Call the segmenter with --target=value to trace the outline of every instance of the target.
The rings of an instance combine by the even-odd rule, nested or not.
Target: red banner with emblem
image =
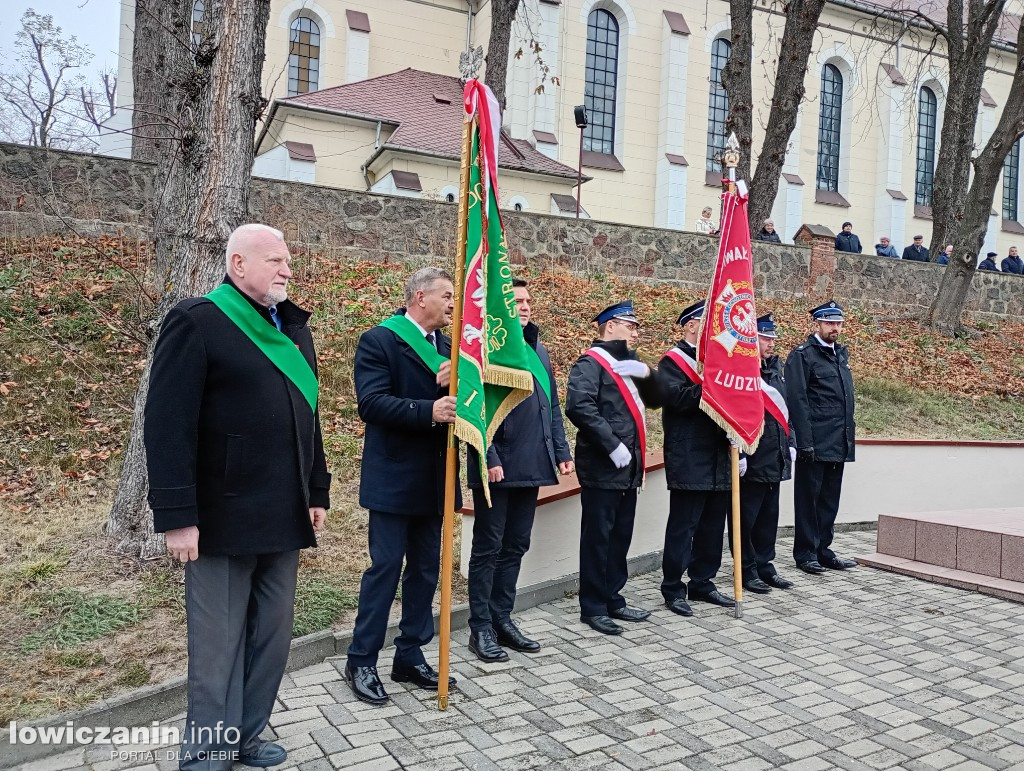
[[[761,386],[760,359],[757,343],[757,315],[753,284],[752,257],[745,185],[740,181],[737,191],[724,192],[719,252],[698,342],[698,360],[702,365],[703,386],[700,406],[727,434],[742,452],[753,453],[763,432],[765,404]]]

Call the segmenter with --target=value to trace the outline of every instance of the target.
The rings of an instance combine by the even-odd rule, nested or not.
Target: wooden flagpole
[[[731,512],[732,550],[734,566],[734,597],[735,601],[734,618],[742,618],[743,589],[742,582],[742,569],[740,495],[739,450],[737,446],[732,446],[730,454],[731,458],[731,483],[732,503]],[[736,191],[736,168],[740,160],[739,147],[735,134],[731,134],[723,158],[728,168],[728,192],[735,195]],[[725,237],[721,232],[719,237]]]
[[[451,619],[451,601],[453,554],[455,493],[457,481],[457,446],[454,423],[449,425],[446,458],[441,560],[440,571],[441,575],[438,704],[438,708],[443,711],[448,707]],[[463,126],[457,237],[457,250],[454,276],[455,300],[453,316],[449,395],[457,398],[458,386],[458,366],[461,336],[468,224],[469,190],[472,136],[477,119],[475,115],[471,121],[464,121]]]
[[[735,618],[742,618],[742,563],[741,540],[740,497],[739,447],[731,447],[731,480],[732,508],[731,513],[732,549],[734,565],[734,576]]]

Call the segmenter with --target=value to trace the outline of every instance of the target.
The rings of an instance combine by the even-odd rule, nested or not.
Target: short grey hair
[[[413,301],[415,297],[415,293],[420,290],[427,291],[435,281],[443,279],[454,284],[451,274],[445,270],[434,267],[425,267],[418,270],[410,276],[405,285],[404,290],[404,295],[406,306],[410,305]]]
[[[227,272],[231,273],[231,255],[235,253],[243,253],[249,247],[256,236],[267,234],[283,242],[285,239],[282,231],[260,223],[247,223],[236,228],[229,236],[225,250],[225,263]]]

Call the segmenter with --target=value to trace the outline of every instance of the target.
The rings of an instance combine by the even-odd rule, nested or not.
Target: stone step
[[[1024,603],[1024,582],[1014,581],[973,572],[951,568],[876,552],[855,558],[860,564],[945,585]]]
[[[879,517],[876,549],[877,554],[897,559],[1019,583],[1024,582],[1024,508],[994,508],[908,514],[886,514]]]

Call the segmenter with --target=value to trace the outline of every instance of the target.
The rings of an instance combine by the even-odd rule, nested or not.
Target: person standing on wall
[[[687,598],[733,608],[735,601],[720,592],[712,581],[721,566],[723,539],[731,497],[731,467],[729,442],[725,432],[700,408],[702,381],[698,374],[696,346],[706,302],[700,301],[683,310],[677,320],[685,335],[675,348],[666,353],[659,366],[664,437],[665,473],[671,499],[665,537],[661,591],[667,608],[682,616],[693,615]],[[681,580],[684,572],[690,577],[688,586]]]
[[[540,644],[525,635],[511,618],[522,559],[529,547],[539,488],[557,483],[557,474],[571,474],[574,466],[564,430],[556,383],[548,351],[539,339],[540,329],[531,321],[533,299],[525,280],[515,279],[512,286],[525,340],[535,354],[533,394],[514,408],[500,425],[486,454],[488,480],[491,502],[489,506],[484,495],[478,454],[474,448],[468,448],[468,476],[474,499],[472,549],[468,569],[468,589],[470,612],[470,650],[481,660],[487,662],[505,661],[509,658],[502,645],[527,654],[540,651]]]
[[[841,570],[854,567],[856,563],[838,556],[831,550],[845,464],[855,460],[854,385],[848,359],[848,349],[838,342],[844,323],[843,309],[833,300],[810,310],[815,331],[789,354],[785,368],[786,402],[789,408],[797,449],[794,494],[795,523],[794,556],[797,566],[806,573],[821,574],[826,568]]]
[[[291,256],[281,232],[262,224],[246,224],[235,230],[227,240],[225,281],[205,297],[184,300],[166,313],[154,352],[145,411],[144,438],[155,532],[165,533],[168,554],[185,564],[185,596],[188,643],[188,704],[179,769],[228,770],[235,759],[248,766],[267,767],[285,762],[288,753],[280,745],[259,739],[271,715],[290,652],[299,551],[316,545],[315,533],[324,528],[330,486],[317,407],[316,357],[308,322],[311,314],[287,300]]]
[[[628,606],[621,592],[628,578],[627,555],[633,532],[637,495],[645,476],[646,428],[644,412],[647,405],[656,406],[659,390],[650,368],[636,357],[635,349],[639,336],[639,324],[630,300],[603,309],[593,320],[598,326],[598,337],[570,371],[565,413],[578,430],[575,456],[581,491],[580,591],[581,621],[602,634],[617,635],[624,631],[614,620],[637,622],[646,620],[651,612]]]
[[[766,399],[764,430],[756,451],[746,458],[747,463],[740,487],[742,570],[744,588],[755,593],[768,593],[772,588],[789,589],[794,584],[778,575],[774,564],[779,515],[780,483],[790,478],[796,451],[786,402],[782,363],[774,351],[777,334],[773,317],[770,313],[757,318],[758,348],[761,360],[762,389]]]
[[[362,577],[352,641],[348,649],[344,678],[358,699],[377,706],[390,700],[377,671],[377,658],[384,644],[392,603],[402,580],[402,612],[391,674],[392,682],[408,682],[431,691],[438,689],[438,673],[426,662],[422,649],[434,636],[432,605],[439,573],[448,424],[455,422],[456,398],[448,395],[451,341],[439,331],[452,322],[455,292],[450,274],[437,268],[425,267],[414,273],[405,283],[405,308],[360,336],[354,360],[354,377],[359,415],[366,425],[361,470],[359,504],[369,510],[368,541],[371,564]],[[455,508],[461,508],[461,496],[457,485]]]

